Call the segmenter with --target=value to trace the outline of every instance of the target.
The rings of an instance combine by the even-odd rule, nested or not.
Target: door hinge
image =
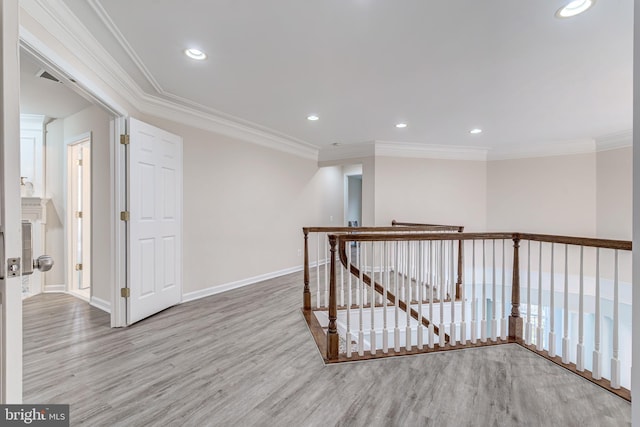
[[[130,219],[130,215],[129,211],[122,211],[120,214],[120,219],[123,221],[129,221]]]
[[[76,264],[75,266],[75,270],[78,271],[82,271],[83,269],[83,264]]]
[[[77,211],[76,214],[76,218],[81,218],[79,219],[83,218],[83,212],[81,211]]]
[[[82,166],[83,164],[83,163],[82,159],[79,159],[77,164],[79,165],[77,166]]]
[[[129,298],[130,296],[130,288],[121,288],[121,297],[125,298]]]
[[[120,135],[120,143],[123,145],[129,145],[130,140],[129,135],[125,135],[124,134]]]

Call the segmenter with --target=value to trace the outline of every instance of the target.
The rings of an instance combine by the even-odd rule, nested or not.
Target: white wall
[[[64,191],[64,165],[66,153],[64,146],[64,119],[53,121],[46,125],[45,148],[45,165],[46,197],[50,199],[47,208],[47,220],[45,238],[45,253],[53,257],[55,264],[51,270],[45,273],[45,287],[66,285],[65,278],[65,257],[64,246],[66,237],[64,233],[64,225],[66,210]]]
[[[233,283],[250,278],[301,266],[304,258],[297,252],[303,248],[302,226],[342,225],[344,180],[341,166],[318,168],[316,162],[184,125],[146,117],[145,121],[184,137],[184,292],[188,294]]]
[[[92,134],[92,246],[92,295],[104,301],[110,301],[111,297],[110,291],[113,281],[110,256],[111,224],[109,202],[111,191],[111,180],[109,174],[109,143],[110,133],[109,129],[110,115],[98,106],[92,106],[66,118],[55,120],[47,125],[46,146],[46,155],[47,197],[51,198],[48,208],[46,242],[47,254],[53,256],[56,263],[53,269],[46,274],[46,285],[66,285],[65,274],[67,259],[65,244],[64,224],[66,212],[66,199],[64,195],[66,190],[66,162],[67,150],[66,143],[88,132]]]
[[[632,177],[633,167],[632,163],[633,155],[632,146],[618,149],[598,152],[596,156],[597,183],[596,194],[596,236],[602,238],[632,240],[632,206],[633,196],[632,192],[633,182]]]
[[[584,154],[496,161],[488,161],[487,184],[487,231],[514,231],[581,236],[596,236],[596,157],[595,153]]]
[[[465,226],[465,231],[485,231],[487,221],[487,182],[486,161],[450,160],[409,158],[376,157],[375,162],[375,225],[390,225],[393,219],[401,221]]]

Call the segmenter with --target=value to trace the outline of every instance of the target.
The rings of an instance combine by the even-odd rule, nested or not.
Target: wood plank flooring
[[[301,312],[302,272],[173,307],[126,329],[110,329],[108,315],[71,296],[59,294],[41,295],[24,300],[24,401],[30,403],[70,403],[72,426],[513,426],[630,426],[631,408],[628,402],[515,344],[324,366]]]

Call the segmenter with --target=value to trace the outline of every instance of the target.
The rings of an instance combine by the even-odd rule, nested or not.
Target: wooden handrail
[[[456,231],[463,232],[464,226],[447,225],[433,224],[420,223],[402,222],[396,221],[395,218],[392,222],[392,226],[403,227],[436,227],[445,230],[452,231]]]
[[[336,234],[338,241],[416,241],[439,240],[511,240],[515,239],[536,241],[565,244],[589,247],[594,247],[623,250],[632,250],[632,242],[621,240],[591,238],[538,234],[505,232],[473,233],[406,233],[405,232],[388,234],[374,233],[342,234]]]
[[[431,225],[418,225],[416,226],[397,227],[389,226],[367,227],[332,227],[328,226],[314,227],[303,227],[303,232],[345,233],[370,233],[397,232],[402,229],[402,232],[413,231],[417,232],[422,231],[456,231],[461,227],[455,226]]]
[[[632,241],[578,237],[541,234],[521,233],[514,233],[514,238],[517,237],[521,240],[526,240],[574,245],[581,246],[625,250],[632,250]]]

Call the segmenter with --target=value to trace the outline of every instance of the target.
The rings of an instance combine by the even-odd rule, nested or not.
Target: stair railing
[[[628,399],[630,372],[630,336],[631,242],[626,241],[521,233],[441,233],[410,231],[402,226],[402,233],[383,230],[328,234],[329,257],[328,312],[325,353],[328,362],[453,349],[515,342]],[[361,298],[354,304],[353,297],[369,286],[385,297],[378,305],[370,294],[368,300]],[[339,291],[338,269],[346,271],[346,303],[338,304]],[[454,267],[461,261],[460,286],[454,286]],[[399,269],[398,259],[405,263]],[[401,274],[402,268],[412,274]],[[413,311],[417,316],[405,315]]]

